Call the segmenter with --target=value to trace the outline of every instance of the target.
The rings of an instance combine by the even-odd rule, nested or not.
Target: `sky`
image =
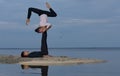
[[[76,47],[120,47],[120,4],[120,0],[0,0],[0,48],[39,48],[41,44],[41,34],[34,33],[34,29],[38,27],[39,21],[39,16],[35,14],[32,14],[30,23],[27,27],[25,23],[27,15],[27,11],[29,7],[33,7],[40,8],[45,10],[49,10],[45,7],[45,2],[47,1],[51,4],[52,8],[56,11],[58,15],[57,17],[49,18],[48,21],[53,25],[51,29],[48,32],[48,37],[47,41],[49,48],[62,48],[67,47],[71,48]]]

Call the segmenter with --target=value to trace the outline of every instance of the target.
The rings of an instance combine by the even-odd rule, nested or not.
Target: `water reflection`
[[[41,74],[40,72],[41,76],[48,76],[48,66],[38,66],[26,65],[21,65],[21,67],[23,70],[26,69],[41,69]]]

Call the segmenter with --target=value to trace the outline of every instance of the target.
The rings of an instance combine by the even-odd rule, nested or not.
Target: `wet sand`
[[[0,55],[0,64],[17,64],[32,65],[62,65],[77,64],[81,64],[96,63],[100,63],[107,62],[104,60],[95,59],[85,58],[75,58],[64,56],[56,56],[52,57],[40,58],[23,58],[19,56],[7,55]]]

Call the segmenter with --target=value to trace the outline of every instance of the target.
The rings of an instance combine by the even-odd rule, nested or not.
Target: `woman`
[[[53,10],[48,2],[46,2],[46,7],[50,10],[48,11],[43,10],[36,8],[30,7],[28,10],[27,21],[26,19],[26,24],[27,26],[30,22],[30,18],[32,14],[32,12],[33,12],[39,15],[40,17],[40,27],[41,27],[40,31],[41,29],[40,33],[42,33],[49,29],[51,26],[51,24],[49,23],[47,23],[47,17],[56,17],[57,15],[55,11]]]

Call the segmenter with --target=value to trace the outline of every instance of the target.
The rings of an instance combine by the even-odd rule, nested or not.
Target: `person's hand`
[[[50,4],[47,2],[46,1],[46,6],[49,10],[51,8]]]
[[[30,19],[27,19],[26,21],[26,25],[28,25],[30,23]]]

